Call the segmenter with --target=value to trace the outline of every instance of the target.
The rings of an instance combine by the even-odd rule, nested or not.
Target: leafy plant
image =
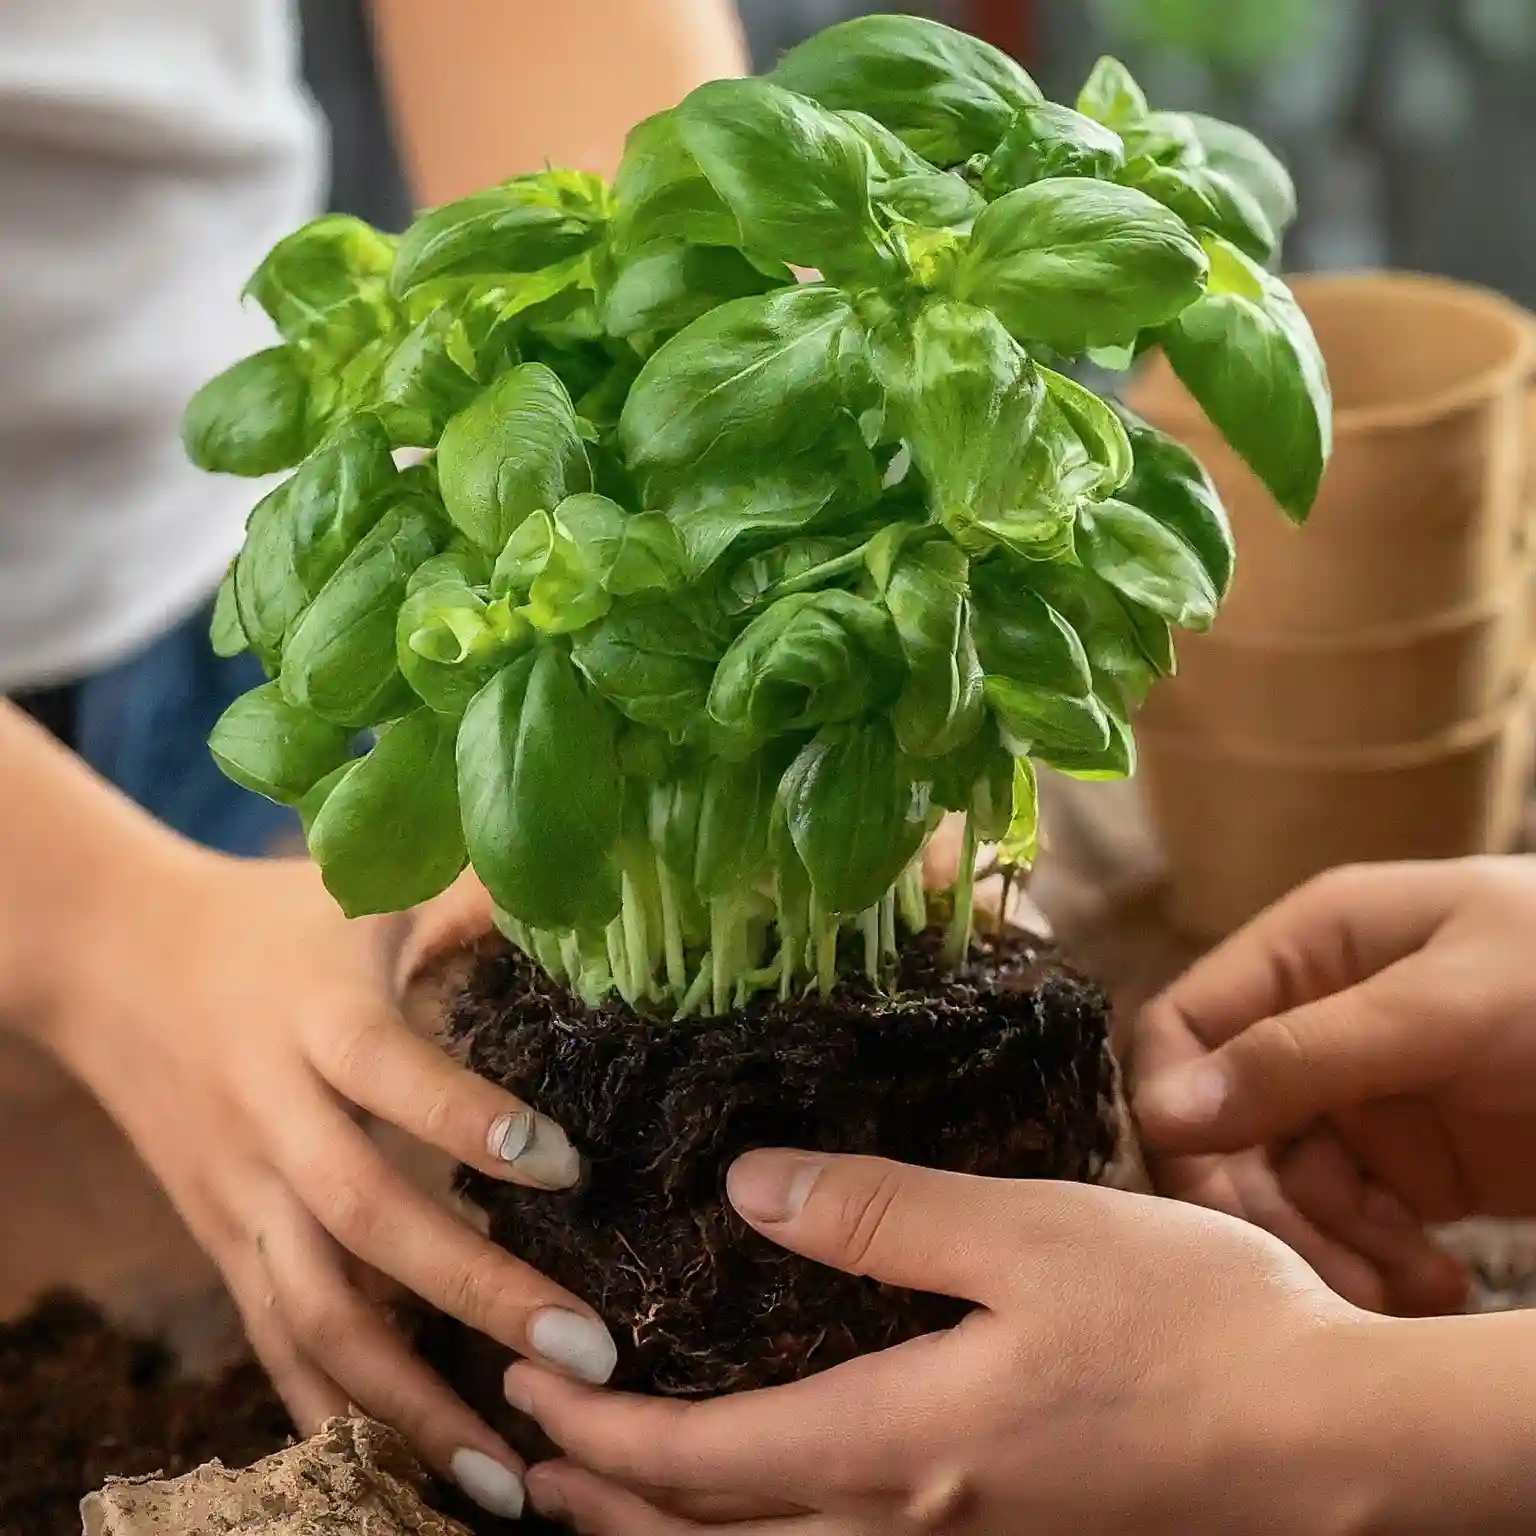
[[[635,129],[613,185],[563,170],[525,176],[425,214],[397,243],[351,220],[324,218],[282,241],[249,285],[284,339],[205,386],[187,410],[187,447],[204,468],[241,474],[294,471],[257,505],[217,606],[219,651],[253,650],[272,680],[235,704],[213,732],[217,760],[242,784],[300,808],[327,884],[349,914],[394,910],[427,898],[472,863],[512,940],[591,1001],[615,990],[634,1006],[686,1013],[889,967],[905,927],[926,925],[920,854],[946,810],[965,816],[968,855],[950,907],[949,958],[959,960],[971,937],[970,874],[980,840],[1015,862],[1034,856],[1036,762],[1090,778],[1133,771],[1132,711],[1173,661],[1169,626],[1208,627],[1233,574],[1231,534],[1214,487],[1187,451],[1070,376],[1079,358],[1119,365],[1160,346],[1207,413],[1298,522],[1309,510],[1330,446],[1328,382],[1306,321],[1266,265],[1294,208],[1289,178],[1261,144],[1234,127],[1152,109],[1123,66],[1102,60],[1073,108],[1047,103],[1017,64],[975,40],[927,20],[884,15],[837,26],[790,53],[768,78],[712,83]]]

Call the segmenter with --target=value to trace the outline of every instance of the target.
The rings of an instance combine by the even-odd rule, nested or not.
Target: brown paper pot
[[[1149,731],[1140,733],[1143,778],[1171,876],[1170,920],[1186,934],[1206,941],[1222,936],[1310,877],[1336,865],[1366,861],[1449,857],[1504,850],[1515,838],[1531,764],[1531,711],[1528,691],[1489,717],[1417,746],[1347,752],[1264,753]]]
[[[1159,356],[1126,391],[1135,410],[1188,445],[1207,463],[1232,514],[1239,552],[1236,582],[1220,621],[1223,633],[1291,631],[1339,633],[1416,622],[1480,608],[1508,583],[1511,564],[1525,544],[1529,384],[1536,361],[1536,328],[1524,311],[1497,295],[1447,281],[1404,274],[1366,273],[1301,277],[1293,285],[1327,359],[1335,397],[1335,449],[1317,504],[1304,533],[1289,527],[1259,483],[1217,435]]]
[[[1148,730],[1261,749],[1378,747],[1418,742],[1450,732],[1465,722],[1488,716],[1516,692],[1530,665],[1536,598],[1530,573],[1521,569],[1499,598],[1484,611],[1417,624],[1344,635],[1230,633],[1221,621],[1213,634],[1181,638],[1178,649],[1178,675],[1154,687],[1140,718]]]

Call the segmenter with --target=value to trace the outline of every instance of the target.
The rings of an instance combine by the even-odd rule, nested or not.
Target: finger
[[[310,1211],[347,1252],[395,1280],[436,1308],[511,1348],[588,1382],[606,1382],[617,1362],[617,1351],[610,1334],[587,1305],[474,1231],[405,1180],[337,1107],[317,1095],[315,1104],[284,1117],[281,1169]]]
[[[1137,1120],[1147,1138],[1165,1154],[1233,1151],[1285,1139],[1323,1115],[1376,1099],[1407,1093],[1451,1074],[1463,1049],[1456,1029],[1442,1017],[1434,1028],[1425,1028],[1423,987],[1410,960],[1390,966],[1359,985],[1257,1022],[1200,1059],[1139,1083],[1135,1099]]]
[[[790,1502],[801,1507],[820,1507],[902,1486],[922,1421],[935,1415],[961,1419],[967,1407],[961,1372],[950,1357],[954,1335],[933,1335],[855,1360],[791,1385],[698,1402],[631,1396],[585,1387],[527,1363],[514,1364],[506,1376],[506,1397],[513,1407],[533,1417],[557,1445],[582,1466],[632,1487],[697,1491]],[[937,1385],[918,1403],[904,1385],[918,1378]]]
[[[992,1305],[1005,1300],[1010,1266],[998,1264],[999,1222],[1013,1218],[1022,1186],[863,1157],[832,1157],[774,1150],[749,1153],[736,1161],[728,1173],[727,1186],[732,1204],[749,1223],[781,1246],[835,1268],[899,1286]]]
[[[1320,876],[1276,903],[1199,961],[1149,1006],[1148,1012],[1171,1014],[1206,1047],[1218,1045],[1259,1021],[1355,985],[1422,948],[1441,924],[1451,904],[1460,875],[1442,862],[1349,866]]]
[[[1385,1288],[1376,1267],[1351,1249],[1323,1232],[1291,1204],[1263,1153],[1253,1153],[1231,1159],[1231,1173],[1245,1219],[1268,1231],[1302,1257],[1329,1289],[1362,1309],[1377,1312],[1385,1311]]]
[[[235,1295],[244,1330],[253,1351],[272,1382],[302,1437],[312,1434],[329,1419],[347,1414],[350,1405],[347,1393],[326,1374],[301,1354],[277,1307],[277,1298],[264,1272],[259,1270]]]
[[[885,1519],[877,1526],[832,1515],[804,1515],[742,1522],[723,1519],[698,1522],[661,1510],[630,1491],[568,1462],[543,1463],[529,1472],[529,1497],[538,1513],[567,1523],[582,1536],[690,1536],[709,1530],[729,1530],[733,1536],[861,1536],[878,1531],[884,1536],[893,1536],[898,1528]]]
[[[1377,1267],[1383,1285],[1387,1310],[1404,1315],[1440,1315],[1459,1309],[1465,1300],[1467,1278],[1464,1267],[1432,1241],[1418,1217],[1391,1190],[1364,1176],[1337,1136],[1320,1127],[1288,1150],[1275,1166],[1279,1183],[1291,1205],[1317,1228]]]
[[[261,1250],[278,1312],[312,1370],[323,1371],[362,1410],[397,1429],[439,1473],[454,1480],[475,1502],[492,1513],[515,1519],[523,1506],[522,1462],[447,1386],[414,1355],[403,1338],[345,1282],[338,1249],[291,1197],[282,1196],[269,1212],[261,1236]]]
[[[347,1101],[489,1175],[538,1188],[562,1189],[574,1186],[581,1177],[581,1160],[562,1128],[522,1102],[455,1063],[438,1046],[412,1032],[399,1016],[382,1010],[349,1025],[311,1028],[310,1053],[317,1071]]]

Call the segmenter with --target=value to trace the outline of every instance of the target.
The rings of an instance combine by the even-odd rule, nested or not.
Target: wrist
[[[5,762],[4,800],[0,802],[0,925],[0,1024],[56,1051],[63,1019],[90,1009],[80,1000],[122,955],[121,937],[127,918],[143,934],[185,866],[205,855],[152,821],[9,706],[0,704],[0,759]]]
[[[1325,1491],[1318,1536],[1440,1536],[1472,1532],[1487,1536],[1536,1530],[1536,1380],[1528,1365],[1536,1340],[1536,1316],[1521,1314],[1406,1320],[1360,1314],[1329,1328],[1318,1359],[1303,1364],[1313,1384],[1291,1476],[1315,1480]]]

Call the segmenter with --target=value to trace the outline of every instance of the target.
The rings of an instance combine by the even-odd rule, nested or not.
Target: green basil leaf
[[[768,861],[770,828],[778,786],[786,764],[761,752],[740,761],[712,758],[705,767],[698,811],[697,840],[692,872],[693,887],[703,896],[730,895],[749,888]]]
[[[555,266],[589,250],[603,235],[603,218],[597,186],[586,187],[569,174],[532,173],[438,207],[418,217],[401,238],[390,278],[394,293],[403,294],[422,283],[439,278],[531,273]]]
[[[289,468],[302,458],[308,444],[307,403],[310,386],[291,348],[279,345],[251,355],[221,373],[197,390],[183,413],[181,428],[183,447],[194,466],[207,471],[257,477]]]
[[[998,841],[997,854],[999,862],[1008,867],[1031,866],[1037,860],[1039,849],[1039,807],[1037,775],[1033,764],[1027,757],[1014,758],[1010,821],[1004,836]]]
[[[348,917],[407,910],[442,892],[466,866],[455,765],[456,723],[422,707],[385,728],[372,748],[336,781],[314,815],[308,831],[308,844],[328,889]]]
[[[852,274],[876,278],[894,273],[895,258],[875,219],[870,199],[871,157],[858,133],[834,113],[767,80],[750,78],[709,82],[695,89],[677,108],[677,127],[685,149],[734,215],[745,246],[779,261],[815,268],[831,277]]]
[[[1219,602],[1213,582],[1189,546],[1143,510],[1112,499],[1084,509],[1079,518],[1078,547],[1084,564],[1126,597],[1181,628],[1202,631],[1209,628]]]
[[[1045,391],[1036,365],[989,311],[951,300],[935,299],[924,307],[913,326],[909,351],[899,358],[892,384],[899,392],[902,425],[916,465],[928,483],[935,511],[944,519],[980,519],[1024,506],[1034,499],[1037,486],[1021,473],[1020,447],[1033,437]]]
[[[875,905],[915,856],[928,829],[926,798],[918,789],[889,724],[879,717],[825,727],[799,754],[784,775],[780,789],[788,832],[805,866],[819,902],[830,912],[852,914]]]
[[[835,115],[851,128],[863,142],[873,159],[877,182],[884,183],[935,174],[937,167],[910,148],[902,139],[874,117],[858,110],[838,110]]]
[[[446,538],[441,524],[416,505],[408,504],[392,508],[365,534],[305,611],[283,649],[280,679],[284,694],[293,704],[310,709],[337,724],[359,729],[390,718],[397,706],[411,702],[396,663],[396,623],[411,572],[440,549]]]
[[[1115,408],[1126,428],[1134,455],[1134,470],[1118,498],[1142,510],[1184,541],[1203,567],[1219,600],[1225,597],[1230,587],[1236,555],[1231,526],[1215,486],[1199,460],[1178,442],[1155,429],[1121,405]]]
[[[1127,600],[1097,574],[1081,566],[1033,563],[1013,567],[1013,578],[1028,584],[1061,617],[1080,640],[1089,663],[1096,693],[1112,701],[1124,700],[1127,705],[1140,704],[1154,679],[1173,672],[1173,654],[1168,622]],[[980,626],[981,598],[977,591],[979,649],[985,640]]]
[[[1186,169],[1202,166],[1206,163],[1205,153],[1190,115],[1179,112],[1153,111],[1138,123],[1126,125],[1120,130],[1126,147],[1128,161],[1149,160],[1163,166]]]
[[[472,350],[466,358],[468,339],[461,323],[451,310],[445,307],[432,311],[410,331],[384,362],[377,381],[374,407],[395,446],[434,447],[448,421],[479,393],[480,384],[463,363],[474,362]]]
[[[1049,178],[1074,177],[1109,178],[1125,164],[1125,146],[1119,135],[1094,119],[1055,103],[1041,102],[1021,107],[997,148],[989,155],[981,184],[989,199]]]
[[[540,510],[529,517],[514,531],[493,572],[492,591],[497,594],[520,592],[528,599],[521,613],[536,629],[547,634],[572,633],[601,618],[612,604],[593,552],[576,541],[554,515]]]
[[[1109,741],[1103,748],[1075,750],[1066,746],[1059,746],[1044,760],[1055,770],[1074,778],[1089,781],[1123,780],[1132,776],[1136,768],[1137,757],[1134,733],[1121,707],[1114,700],[1100,696],[1099,701],[1109,732]]]
[[[458,774],[465,835],[472,864],[497,905],[531,927],[601,930],[620,910],[620,878],[614,852],[622,826],[623,784],[617,766],[612,718],[600,701],[587,692],[568,658],[547,646],[501,670],[472,702],[461,723],[458,738]]]
[[[1097,61],[1077,100],[1077,111],[1113,129],[1135,126],[1147,117],[1149,109],[1145,94],[1125,65],[1113,57],[1104,56]]]
[[[1132,448],[1126,429],[1111,407],[1099,396],[1067,376],[1042,367],[1040,374],[1052,406],[1061,414],[1082,452],[1070,454],[1060,462],[1060,484],[1067,499],[1100,499],[1115,492],[1130,478],[1134,465]]]
[[[1314,502],[1332,446],[1332,402],[1325,364],[1310,326],[1286,286],[1232,246],[1208,236],[1212,262],[1211,291],[1158,334],[1174,371],[1230,445],[1248,464],[1292,521],[1304,522]]]
[[[736,219],[684,146],[675,108],[648,117],[629,132],[613,184],[614,217],[613,244],[620,253],[635,253],[658,241],[680,241],[709,246],[733,246],[742,241]]]
[[[923,765],[924,772],[932,777],[931,792],[934,805],[971,815],[978,839],[989,841],[1004,835],[1011,815],[1013,759],[1002,743],[996,725],[988,714],[976,735],[961,747],[942,758]]]
[[[684,547],[675,527],[660,513],[630,513],[609,498],[591,492],[568,497],[555,511],[555,523],[585,554],[605,591],[620,597],[651,590],[670,590],[683,584],[689,564]]]
[[[881,182],[875,187],[874,200],[882,211],[893,221],[920,226],[925,229],[968,232],[985,205],[985,199],[961,177],[949,172],[931,171],[923,174]]]
[[[727,731],[754,745],[780,735],[854,717],[894,696],[903,675],[898,641],[888,613],[869,600],[835,589],[783,597],[756,616],[729,647],[719,665],[708,698],[708,714]]]
[[[1092,690],[1093,681],[1089,658],[1078,632],[1041,594],[1028,584],[1018,565],[994,559],[977,566],[971,574],[972,631],[980,664],[988,676],[1012,678],[1054,694],[1085,698]]]
[[[652,245],[620,265],[602,299],[602,320],[608,334],[620,338],[665,339],[721,303],[769,291],[794,281],[787,267],[779,277],[770,276],[736,250],[728,247],[664,243]]]
[[[891,716],[902,751],[921,758],[943,756],[971,737],[979,727],[983,716],[982,671],[972,638],[967,559],[961,550],[948,541],[932,541],[904,551],[897,559],[884,586],[885,601],[898,635],[909,674]]]
[[[321,808],[331,793],[357,765],[358,758],[349,758],[346,762],[316,782],[297,803],[295,808],[298,814],[303,834],[307,840]]]
[[[505,603],[487,603],[478,593],[458,580],[448,579],[410,589],[400,609],[396,624],[396,657],[401,673],[414,693],[431,708],[450,715],[460,715],[492,675],[532,641],[532,626]]]
[[[979,216],[959,268],[959,296],[994,310],[1017,339],[1041,343],[1066,356],[1078,356],[1093,348],[1130,344],[1144,329],[1168,322],[1202,296],[1209,263],[1199,243],[1177,216],[1137,190],[1094,179],[1068,177],[1039,182],[999,197]]]
[[[1048,692],[1031,681],[988,674],[985,683],[985,696],[1007,749],[1016,756],[1032,755],[1051,765],[1059,759],[1071,761],[1103,754],[1111,743],[1111,731],[1103,705],[1094,694],[1084,697]]]
[[[1187,118],[1202,148],[1206,161],[1212,169],[1225,175],[1244,189],[1260,206],[1271,228],[1279,236],[1294,222],[1297,211],[1296,190],[1290,174],[1274,154],[1256,137],[1241,127],[1199,114],[1188,114]]]
[[[730,638],[712,604],[690,592],[687,602],[657,597],[641,597],[618,604],[600,622],[574,639],[572,654],[575,663],[595,689],[631,721],[668,733],[675,740],[681,740],[703,724],[711,683]]]
[[[1238,182],[1208,164],[1184,168],[1160,165],[1143,157],[1127,166],[1121,178],[1123,184],[1135,187],[1178,215],[1190,228],[1219,235],[1262,262],[1267,262],[1278,250],[1279,236],[1259,201]]]
[[[494,555],[500,552],[517,526],[535,510],[552,510],[568,495],[591,488],[591,470],[574,408],[561,380],[545,365],[532,362],[517,366],[499,378],[447,424],[438,448],[437,461],[443,501],[452,522],[476,545]]]
[[[1021,67],[1001,51],[965,33],[917,16],[869,15],[829,27],[786,53],[768,77],[775,83],[832,109],[863,111],[899,136],[911,149],[942,168],[958,164],[997,145],[1017,108],[1042,99],[1038,88]]]
[[[210,644],[215,655],[225,659],[248,651],[249,642],[240,621],[235,593],[235,561],[231,562],[217,590],[210,626]]]
[[[430,558],[414,571],[406,584],[408,595],[426,586],[447,582],[466,587],[486,587],[491,578],[492,567],[484,552],[469,543],[460,536],[454,536],[441,553]]]
[[[381,329],[385,281],[395,258],[395,242],[359,219],[345,214],[328,214],[308,223],[276,244],[249,279],[244,292],[256,299],[288,342],[314,343],[334,331],[361,342]]]
[[[391,456],[388,436],[378,417],[366,414],[351,418],[336,429],[300,467],[289,482],[283,509],[292,526],[294,569],[308,596],[316,596],[362,537],[376,523],[389,501],[403,490]]]
[[[738,468],[746,479],[764,470],[773,460],[801,453],[825,433],[831,416],[849,407],[847,375],[837,362],[859,333],[848,299],[838,290],[819,285],[799,285],[722,304],[680,331],[649,357],[632,387],[618,425],[626,461],[652,506],[665,506],[682,486],[718,476],[722,469]]]
[[[799,453],[783,455],[767,466],[752,468],[744,463],[727,474],[689,486],[670,502],[667,515],[682,539],[692,572],[701,576],[734,546],[788,533],[840,526],[874,504],[881,494],[880,470],[851,418],[840,413],[820,440]]]
[[[841,559],[858,548],[860,541],[856,535],[815,535],[789,539],[743,561],[726,578],[723,597],[728,612],[744,613],[782,595],[785,584],[809,578],[807,590],[824,583],[815,580],[815,574],[828,567],[825,585],[847,574]]]
[[[253,651],[269,666],[280,658],[288,633],[306,609],[311,596],[297,570],[293,522],[288,506],[291,478],[278,485],[258,502],[247,521],[245,539],[235,562],[234,592],[237,617]]]
[[[267,683],[234,699],[215,724],[209,738],[210,751],[223,773],[237,784],[280,804],[295,804],[320,780],[348,759],[353,733],[287,701],[276,683]]]

